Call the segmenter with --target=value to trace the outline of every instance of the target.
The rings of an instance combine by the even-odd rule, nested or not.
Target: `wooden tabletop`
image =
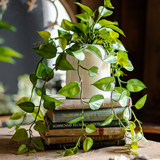
[[[48,160],[56,160],[54,159],[61,160],[109,160],[109,158],[113,158],[117,157],[124,156],[130,159],[134,157],[135,156],[131,155],[127,148],[125,146],[121,146],[105,147],[100,149],[88,151],[89,152],[84,152],[82,149],[78,154],[68,157],[56,157],[57,155],[56,150],[37,151],[37,153],[33,153],[29,156],[25,153],[18,155],[16,155],[18,147],[20,146],[21,142],[17,142],[10,140],[10,139],[13,134],[13,133],[9,132],[12,130],[5,128],[0,128],[0,160]],[[160,143],[152,141],[148,141],[150,142],[148,143],[141,141],[139,144],[139,149],[138,147],[137,151],[139,154],[147,156],[150,159],[158,159],[160,160]],[[35,132],[35,136],[39,136],[39,134]]]

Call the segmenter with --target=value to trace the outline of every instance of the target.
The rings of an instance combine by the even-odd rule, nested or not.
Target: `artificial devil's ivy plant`
[[[40,132],[47,132],[48,130],[44,124],[43,125],[44,117],[42,111],[42,107],[48,110],[53,109],[63,103],[57,99],[53,98],[46,94],[46,83],[54,78],[54,73],[58,70],[76,70],[79,77],[79,81],[68,83],[57,93],[67,97],[72,97],[80,93],[81,101],[83,103],[89,103],[90,108],[95,110],[95,107],[98,111],[104,99],[103,95],[94,95],[89,102],[83,102],[82,91],[83,80],[81,77],[79,70],[81,68],[87,70],[92,78],[98,73],[98,67],[94,66],[89,69],[80,65],[80,61],[85,60],[84,50],[88,49],[105,63],[110,63],[111,67],[111,76],[103,78],[92,84],[99,89],[105,91],[111,91],[111,102],[115,101],[112,96],[113,92],[116,92],[120,94],[119,103],[123,108],[127,103],[127,97],[129,97],[131,92],[138,92],[147,87],[138,79],[129,79],[128,81],[124,81],[120,78],[125,74],[123,70],[132,71],[134,68],[128,57],[128,53],[119,39],[119,34],[124,35],[123,31],[118,27],[118,23],[106,20],[106,17],[112,14],[114,8],[109,0],[104,0],[104,6],[100,6],[97,10],[99,16],[95,17],[96,10],[94,13],[89,7],[77,2],[76,4],[82,8],[85,12],[75,16],[80,19],[80,23],[73,23],[65,19],[62,20],[61,27],[62,29],[58,30],[58,37],[52,38],[50,33],[46,31],[39,31],[38,34],[46,41],[37,43],[40,43],[39,47],[33,49],[41,58],[34,73],[30,74],[30,81],[32,82],[33,86],[30,97],[23,97],[16,103],[24,112],[23,114],[19,113],[14,113],[10,119],[13,120],[22,119],[21,123],[15,126],[15,133],[11,139],[15,141],[22,141],[29,138],[28,143],[20,146],[18,150],[18,154],[28,151],[31,152],[35,152],[35,150],[30,150],[30,144],[33,143],[39,150],[44,150],[44,146],[40,138],[33,138],[33,129]],[[130,122],[126,128],[123,124],[114,111],[114,108],[112,108],[113,111],[109,118],[104,121],[100,126],[105,126],[111,123],[114,117],[118,118],[120,126],[124,127],[125,133],[125,139],[129,138],[132,140],[131,145],[128,144],[126,139],[126,145],[133,155],[138,153],[131,150],[129,146],[135,149],[138,147],[138,141],[141,140],[147,141],[143,135],[141,123],[137,118],[132,108],[140,109],[144,106],[147,96],[145,95],[137,101],[136,104],[131,107],[131,111],[134,119],[133,122],[129,120],[129,112],[127,108],[124,112],[123,119]],[[74,147],[69,149],[64,148],[65,152],[57,152],[65,156],[75,154],[78,152],[79,143],[81,138],[84,137],[83,146],[84,151],[88,151],[93,145],[93,140],[83,133],[83,129],[84,127],[87,133],[91,133],[95,131],[96,127],[92,124],[85,126],[84,123],[84,110],[83,108],[81,116],[69,122],[70,123],[77,123],[78,121],[82,121],[82,131]],[[21,125],[29,113],[31,113],[35,119],[30,124],[29,129],[21,128]],[[66,58],[67,53],[68,54],[75,57],[78,61],[77,68],[74,68]],[[103,59],[99,49],[91,44],[97,44],[103,46],[108,55]],[[35,105],[32,101],[32,96],[35,89],[38,96],[40,96],[40,100],[38,105]],[[52,68],[47,66],[47,61],[55,57],[55,63]],[[134,130],[137,123],[141,130],[136,134]],[[43,85],[38,87],[37,83],[38,81],[42,81]],[[56,40],[59,42],[57,46]],[[57,50],[61,47],[61,51]]]

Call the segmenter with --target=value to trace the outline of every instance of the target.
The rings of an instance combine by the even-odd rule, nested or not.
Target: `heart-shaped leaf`
[[[144,105],[146,101],[147,97],[147,94],[145,95],[140,99],[136,102],[135,107],[137,109],[141,109]]]
[[[112,114],[99,126],[105,126],[111,123],[114,117],[114,114]]]
[[[23,110],[28,113],[32,113],[34,110],[35,105],[31,102],[24,102],[17,105]]]
[[[34,146],[41,150],[44,150],[44,145],[41,139],[40,138],[36,138],[33,140],[33,144],[36,145]]]
[[[38,33],[43,39],[48,40],[49,39],[51,35],[50,32],[46,31],[38,31]]]
[[[19,112],[17,112],[13,114],[12,115],[10,118],[12,120],[17,120],[21,118],[22,118],[22,114]]]
[[[91,124],[87,125],[85,128],[85,132],[89,134],[90,134],[96,131],[96,129],[95,125]]]
[[[145,88],[147,87],[143,84],[144,83],[137,79],[131,79],[127,81],[127,84],[126,88],[131,92],[138,92],[144,89]]]
[[[18,129],[14,134],[11,139],[11,140],[18,141],[22,141],[28,138],[28,134],[26,130],[27,129],[22,128],[20,129]]]
[[[44,125],[46,124],[42,124],[44,123],[40,121],[36,121],[34,128],[36,131],[43,132],[48,132],[48,128]]]
[[[98,110],[101,106],[102,105],[104,100],[104,96],[99,94],[96,94],[98,95],[94,95],[93,98],[92,96],[89,102],[89,107],[93,110]]]
[[[44,118],[43,113],[40,109],[36,108],[35,107],[33,114],[32,112],[32,116],[38,120],[43,121],[44,121]]]
[[[99,89],[103,91],[112,91],[114,88],[115,84],[114,83],[115,79],[112,77],[106,77],[104,78],[103,78],[99,80],[92,84],[93,85]]]
[[[74,81],[76,82],[72,82],[66,85],[57,92],[57,94],[60,94],[67,97],[71,97],[75,96],[79,93],[81,89],[78,82]]]
[[[87,152],[92,146],[93,145],[93,141],[92,138],[88,137],[87,136],[83,142],[83,150]]]

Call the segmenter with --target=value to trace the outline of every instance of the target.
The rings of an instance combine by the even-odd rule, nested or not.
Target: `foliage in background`
[[[72,97],[80,93],[81,102],[89,104],[91,110],[95,109],[99,109],[104,100],[103,95],[95,95],[87,102],[83,101],[82,92],[83,79],[81,77],[79,70],[81,68],[89,71],[90,77],[94,77],[98,72],[98,67],[93,65],[92,69],[85,68],[79,64],[85,59],[84,50],[88,49],[105,63],[110,63],[111,67],[111,77],[106,77],[99,80],[92,84],[94,86],[101,90],[106,91],[116,92],[120,94],[119,103],[122,107],[125,107],[127,103],[127,97],[129,97],[132,92],[141,92],[146,86],[139,79],[130,79],[126,81],[121,80],[121,76],[125,75],[124,70],[133,71],[134,67],[129,59],[127,51],[119,39],[119,34],[124,35],[123,31],[118,27],[118,23],[106,20],[105,18],[113,13],[112,9],[114,8],[109,0],[104,0],[104,6],[100,6],[98,9],[98,17],[95,17],[95,12],[83,4],[76,3],[86,12],[75,16],[80,19],[80,23],[73,23],[64,19],[61,24],[62,29],[58,31],[58,38],[52,38],[50,33],[46,31],[38,31],[39,34],[46,42],[36,42],[40,43],[39,47],[33,49],[41,58],[34,73],[30,74],[30,81],[32,82],[33,86],[30,97],[22,97],[16,104],[24,111],[23,115],[19,112],[13,114],[10,119],[15,120],[22,118],[22,123],[25,119],[27,114],[32,114],[35,119],[31,121],[29,129],[20,128],[21,123],[15,126],[15,133],[11,139],[15,141],[22,141],[29,138],[28,144],[22,144],[18,150],[18,154],[28,151],[31,152],[35,152],[35,150],[30,150],[30,144],[33,143],[39,150],[44,150],[44,146],[41,140],[33,137],[33,129],[37,131],[44,132],[49,131],[43,123],[44,117],[42,111],[42,104],[45,109],[49,110],[54,108],[63,103],[57,99],[49,96],[46,92],[46,85],[50,80],[54,78],[54,73],[58,70],[66,70],[64,71],[72,70],[77,71],[79,78],[79,82],[71,82],[59,90],[58,93],[66,97]],[[115,117],[119,120],[119,124],[124,127],[125,133],[125,139],[130,138],[133,142],[129,145],[126,140],[126,145],[133,155],[138,153],[130,150],[130,146],[135,150],[138,146],[138,141],[141,140],[147,141],[143,135],[141,123],[137,118],[131,107],[132,116],[133,114],[134,121],[130,121],[128,108],[127,107],[123,114],[123,119],[129,122],[129,126],[125,127],[112,108],[112,113],[109,118],[104,121],[100,126],[105,126],[112,122],[113,118]],[[84,151],[88,151],[93,145],[93,140],[85,135],[83,132],[84,127],[87,133],[91,133],[95,131],[95,125],[84,125],[84,110],[83,108],[81,116],[69,122],[70,123],[77,123],[78,121],[82,121],[82,133],[80,134],[77,142],[73,148],[67,149],[65,148],[64,156],[72,155],[78,153],[80,140],[84,136],[83,147]],[[140,109],[144,106],[147,96],[145,95],[133,105],[136,109]],[[75,57],[78,61],[77,68],[74,68],[66,58],[67,54]],[[97,44],[103,46],[107,53],[106,57],[102,58],[100,50],[92,44]],[[32,100],[34,90],[36,90],[37,94],[40,98],[39,104],[37,106]],[[53,58],[57,59],[52,68],[47,66],[47,61]],[[134,130],[137,123],[141,130],[136,134]],[[44,81],[41,87],[36,84],[40,81]],[[111,93],[111,101],[115,102]],[[55,41],[59,41],[59,45],[56,45]],[[61,51],[57,50],[61,47]]]
[[[0,46],[0,61],[8,63],[15,64],[15,60],[11,57],[22,58],[22,55],[16,51],[10,48],[11,47],[4,46]],[[2,20],[3,13],[4,11],[2,7],[2,10],[0,14],[0,29],[7,29],[15,32],[16,30],[16,28],[14,26],[10,25],[7,23],[3,21]],[[0,45],[3,44],[4,40],[1,36],[0,39]]]

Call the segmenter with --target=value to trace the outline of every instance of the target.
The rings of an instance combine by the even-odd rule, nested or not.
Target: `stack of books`
[[[122,121],[123,125],[127,126],[128,125],[128,121],[123,120],[123,113],[127,106],[130,112],[130,106],[132,105],[131,98],[128,98],[126,107],[121,107],[118,102],[113,103],[111,108],[111,102],[109,98],[105,99],[103,104],[102,105],[99,110],[92,110],[90,109],[88,104],[83,105],[80,100],[76,99],[68,99],[62,100],[64,103],[59,106],[54,109],[56,110],[48,110],[45,116],[45,124],[50,132],[40,132],[41,137],[43,140],[45,144],[46,148],[58,149],[71,148],[75,146],[77,141],[78,141],[78,137],[82,132],[82,122],[80,121],[74,124],[66,123],[76,118],[81,116],[82,112],[82,108],[84,107],[84,124],[86,125],[90,124],[94,124],[96,128],[96,131],[90,134],[86,133],[85,130],[85,126],[83,132],[87,137],[91,137],[92,138],[94,142],[92,148],[98,148],[110,146],[116,146],[123,145],[125,144],[124,135],[124,128],[119,125],[119,121],[114,117],[114,119],[109,125],[101,127],[100,125],[113,113],[112,108],[113,107],[117,115]],[[80,149],[83,145],[82,143],[85,138],[86,137],[82,137],[79,145]]]

